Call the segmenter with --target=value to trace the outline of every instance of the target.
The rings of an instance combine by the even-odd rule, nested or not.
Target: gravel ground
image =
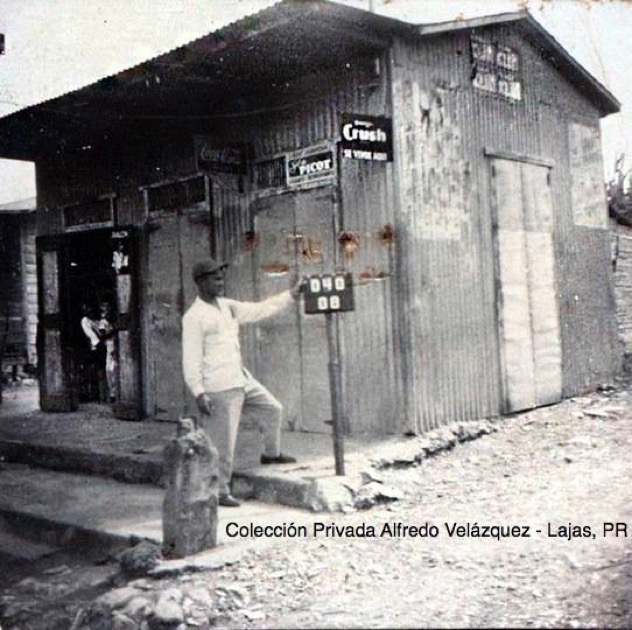
[[[348,628],[363,627],[632,627],[632,506],[630,486],[632,475],[632,394],[628,382],[616,391],[607,391],[501,420],[495,433],[457,446],[414,467],[376,471],[377,478],[404,491],[404,500],[351,514],[318,514],[306,537],[283,537],[232,566],[217,571],[132,583],[148,600],[162,593],[179,610],[185,622],[159,625],[149,612],[127,625],[133,615],[108,622],[110,627]],[[436,535],[391,535],[396,525],[436,527]],[[88,615],[78,618],[74,628],[107,628],[107,623]],[[627,525],[627,536],[610,531],[604,535],[604,524],[618,522]],[[21,626],[2,623],[3,627],[46,628],[22,615]],[[20,586],[5,591],[15,607],[20,603]],[[75,618],[79,608],[66,596],[68,618]],[[329,536],[313,532],[316,524],[332,526]],[[372,529],[375,537],[353,537],[351,533]],[[121,608],[130,598],[119,597],[117,606]],[[469,522],[470,536],[460,534]],[[335,527],[347,529],[342,535],[335,534]]]

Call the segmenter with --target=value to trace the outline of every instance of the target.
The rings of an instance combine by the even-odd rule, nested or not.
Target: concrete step
[[[10,548],[12,539],[18,548],[16,552],[31,555],[52,553],[59,547],[90,548],[92,552],[101,551],[105,554],[128,546],[134,539],[147,539],[160,544],[162,540],[162,503],[164,492],[161,488],[147,484],[129,484],[101,477],[31,468],[20,464],[4,464],[0,474],[0,531],[6,532],[6,547]],[[239,545],[242,539],[229,537],[225,527],[230,522],[241,524],[276,524],[286,522],[308,522],[316,516],[306,511],[254,501],[247,501],[237,508],[219,508],[218,542],[220,546]],[[0,552],[3,552],[3,542],[0,536]]]
[[[120,545],[127,545],[131,536],[160,541],[161,533],[161,504],[164,491],[155,486],[147,484],[130,484],[96,476],[39,469],[20,464],[4,464],[0,476],[0,514],[5,530],[52,545],[62,546],[92,544],[108,549]]]
[[[51,445],[33,441],[11,440],[0,440],[0,461],[26,465],[41,469],[77,474],[78,478],[95,479],[100,478],[133,484],[164,487],[163,477],[162,447],[139,448],[137,452],[117,452],[83,444],[79,447],[70,447],[65,444]],[[237,461],[233,481],[233,494],[238,497],[315,511],[327,511],[339,509],[349,497],[342,483],[336,484],[313,475],[305,476],[302,470],[306,466],[261,466],[246,468],[250,461]]]
[[[24,464],[58,471],[83,473],[102,476],[130,483],[162,485],[162,449],[141,449],[136,453],[123,453],[86,446],[73,447],[63,444],[48,444],[32,441],[1,439],[0,444],[0,460],[8,462]]]

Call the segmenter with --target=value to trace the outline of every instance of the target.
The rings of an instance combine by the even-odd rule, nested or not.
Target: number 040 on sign
[[[352,273],[343,274],[329,274],[309,276],[306,280],[305,293],[305,314],[317,314],[350,311],[354,310],[354,302],[352,278]]]

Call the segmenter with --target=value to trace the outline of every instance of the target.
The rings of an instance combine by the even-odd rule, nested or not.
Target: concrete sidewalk
[[[130,540],[146,538],[160,543],[162,536],[162,455],[164,447],[175,435],[175,424],[149,421],[129,422],[112,418],[109,407],[102,405],[82,405],[78,411],[70,413],[44,413],[39,410],[37,387],[15,387],[5,392],[0,414],[0,532],[9,537],[4,542],[10,547],[15,537],[24,537],[46,545],[107,549],[128,545]],[[188,561],[207,567],[232,561],[254,546],[266,544],[264,539],[227,537],[225,525],[229,521],[242,524],[266,525],[284,523],[306,523],[324,517],[316,512],[344,511],[398,498],[398,490],[381,484],[377,469],[382,465],[411,465],[425,457],[452,447],[456,443],[494,430],[488,421],[455,424],[425,436],[355,437],[345,439],[345,476],[336,476],[331,435],[287,432],[283,436],[283,451],[297,457],[297,463],[278,466],[248,466],[238,462],[233,481],[233,493],[246,501],[238,508],[220,508],[219,548]]]
[[[96,475],[130,483],[161,485],[163,448],[175,435],[175,424],[149,421],[129,422],[111,418],[109,406],[93,404],[81,405],[79,410],[71,413],[46,413],[39,410],[37,387],[19,387],[6,390],[0,410],[0,458],[5,461],[65,472]],[[360,471],[368,466],[370,455],[375,448],[401,438],[354,437],[345,440],[346,477],[336,477],[331,435],[293,432],[283,432],[283,451],[297,457],[297,464],[261,466],[237,455],[233,485],[234,494],[245,499],[254,499],[317,511],[340,510],[350,498],[349,486],[358,483]]]
[[[47,545],[80,548],[88,546],[101,548],[106,551],[127,546],[133,539],[146,539],[160,544],[162,540],[162,504],[164,493],[162,489],[148,484],[137,485],[124,483],[105,478],[37,469],[22,464],[4,464],[0,476],[0,531],[12,533],[27,539],[36,539]],[[238,508],[219,508],[218,546],[227,546],[242,539],[227,534],[226,525],[231,522],[240,525],[273,525],[285,523],[308,523],[316,514],[294,508],[248,500]]]
[[[160,543],[162,539],[162,454],[165,444],[175,436],[175,424],[149,421],[129,422],[112,418],[108,406],[89,404],[72,413],[45,413],[39,410],[38,389],[32,386],[10,388],[4,391],[0,414],[0,531],[9,542],[17,537],[54,547],[96,548],[106,550],[126,546],[133,539],[147,539]],[[345,461],[348,473],[346,477],[336,477],[331,436],[289,432],[283,434],[283,451],[297,456],[297,464],[246,467],[238,461],[233,481],[233,493],[245,500],[240,508],[219,508],[218,549],[192,561],[212,564],[229,561],[253,546],[265,544],[264,540],[229,538],[226,533],[226,523],[265,525],[310,522],[319,516],[314,512],[342,510],[352,502],[351,486],[359,484],[360,471],[368,465],[368,454],[374,446],[385,441],[374,438],[347,440]]]

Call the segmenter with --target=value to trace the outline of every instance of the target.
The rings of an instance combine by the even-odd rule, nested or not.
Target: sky
[[[5,33],[6,51],[0,58],[0,115],[5,115],[22,107],[48,99],[88,84],[215,30],[230,22],[274,4],[274,0],[0,0],[0,33]],[[632,168],[632,74],[627,67],[632,59],[632,2],[628,0],[339,0],[344,4],[365,9],[371,8],[380,14],[415,23],[428,23],[529,8],[533,15],[567,50],[578,61],[613,93],[622,104],[622,112],[602,120],[605,172],[610,177],[617,156],[625,152],[627,168]],[[33,168],[29,163],[0,160],[0,204],[35,196]]]

